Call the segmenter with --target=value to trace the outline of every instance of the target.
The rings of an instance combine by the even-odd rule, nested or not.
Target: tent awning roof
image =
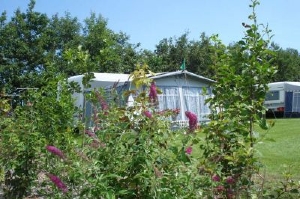
[[[95,73],[97,72],[93,73],[95,77],[90,81],[95,82],[107,82],[105,83],[111,82],[112,84],[116,82],[122,83],[130,81],[132,81],[132,79],[130,76],[130,74],[110,73]],[[157,79],[172,76],[185,75],[193,77],[198,79],[204,81],[211,83],[215,82],[215,81],[205,77],[189,72],[185,70],[181,70],[179,71],[169,72],[155,73],[157,74],[150,76],[151,75],[147,76],[152,79]],[[71,81],[81,82],[84,75],[78,75],[70,77],[69,76],[68,80]]]
[[[216,82],[213,80],[200,75],[195,74],[186,70],[177,70],[179,71],[169,72],[158,73],[153,76],[150,76],[150,78],[155,79],[171,76],[184,75],[188,75],[199,79],[204,80],[208,82],[212,82],[210,83]]]

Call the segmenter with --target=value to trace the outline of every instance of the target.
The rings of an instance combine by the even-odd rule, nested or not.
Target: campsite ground
[[[300,179],[300,118],[278,118],[276,119],[268,119],[267,122],[273,122],[276,124],[268,130],[263,130],[257,126],[255,129],[259,134],[259,138],[255,148],[257,156],[262,163],[261,174],[265,179],[267,181],[271,183],[278,183],[281,181],[285,181],[287,176],[298,182]],[[201,152],[198,147],[195,147],[193,153],[197,156]],[[204,140],[204,134],[203,137]]]
[[[257,144],[258,155],[265,166],[264,168],[266,176],[269,180],[273,180],[278,181],[283,180],[287,175],[290,176],[298,181],[300,180],[300,155],[299,151],[300,135],[300,118],[289,118],[287,119],[273,119],[268,121],[274,121],[275,123],[274,127],[267,131],[258,129],[256,130],[262,134],[265,134],[265,138]]]

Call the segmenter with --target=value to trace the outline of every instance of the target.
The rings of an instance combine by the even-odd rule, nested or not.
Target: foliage
[[[273,64],[277,66],[278,66],[278,72],[276,76],[274,77],[274,81],[287,81],[285,80],[294,81],[299,81],[300,79],[299,73],[298,73],[300,65],[300,61],[299,52],[295,49],[288,48],[284,50],[283,49],[279,49],[275,50],[276,54],[274,61],[273,59]]]
[[[83,198],[155,198],[169,198],[175,196],[186,198],[194,198],[203,185],[203,183],[199,175],[197,178],[197,170],[194,164],[196,160],[189,155],[192,153],[190,146],[195,138],[191,135],[182,136],[181,132],[175,132],[171,130],[169,121],[166,119],[170,113],[168,112],[163,113],[159,112],[150,104],[147,96],[143,91],[137,98],[141,99],[132,107],[126,108],[121,108],[112,103],[107,103],[105,99],[103,91],[99,90],[91,93],[89,98],[94,104],[94,115],[92,116],[93,126],[89,128],[87,126],[76,140],[69,144],[74,148],[70,151],[64,150],[64,154],[67,154],[67,160],[61,161],[49,167],[51,173],[60,173],[65,182],[72,190],[66,193],[65,197],[75,197],[79,196]],[[147,77],[140,77],[141,82],[146,82]],[[57,197],[62,197],[59,191]],[[181,189],[182,185],[187,189]],[[188,153],[185,151],[189,147]]]
[[[6,59],[1,59],[1,85],[11,91],[20,85],[39,88],[22,94],[23,106],[17,106],[12,113],[7,99],[1,98],[0,143],[0,162],[4,175],[4,189],[6,198],[20,198],[32,195],[50,198],[232,198],[248,197],[263,193],[265,197],[279,197],[294,193],[298,186],[287,173],[285,182],[271,191],[264,192],[254,190],[254,174],[258,174],[260,163],[254,153],[257,140],[254,124],[266,129],[269,125],[261,116],[264,110],[263,104],[268,82],[277,71],[271,66],[274,56],[269,47],[268,29],[263,30],[262,34],[256,20],[255,9],[259,2],[252,0],[253,13],[248,18],[254,22],[250,25],[244,24],[246,32],[245,37],[234,46],[227,48],[214,36],[207,38],[203,33],[200,41],[188,41],[187,33],[176,39],[162,40],[154,53],[145,50],[141,60],[136,50],[139,45],[131,45],[128,41],[129,37],[123,33],[116,34],[107,28],[106,20],[93,14],[85,22],[82,35],[79,22],[67,14],[62,19],[54,15],[51,20],[45,15],[33,11],[35,1],[31,1],[26,12],[17,11],[11,21],[7,23],[5,12],[0,19],[0,41],[1,55]],[[151,63],[150,69],[154,71],[163,70],[175,70],[185,57],[188,69],[194,72],[214,76],[217,81],[213,90],[214,95],[208,102],[213,112],[210,116],[211,122],[198,128],[196,115],[190,112],[186,113],[190,127],[177,130],[172,130],[169,118],[179,110],[158,110],[156,97],[159,92],[154,83],[148,78],[150,71],[145,63]],[[101,89],[86,94],[86,99],[92,103],[93,115],[89,118],[85,116],[76,121],[75,116],[82,116],[82,111],[73,105],[71,93],[78,90],[78,85],[70,84],[65,80],[67,76],[82,73],[86,74],[83,84],[87,87],[92,76],[91,70],[107,72],[132,72],[131,76],[138,90],[132,90],[127,93],[136,93],[134,106],[120,107]],[[115,96],[117,92],[113,88],[110,94]],[[201,132],[206,136],[203,144]],[[138,63],[136,71],[131,67]],[[90,126],[86,121],[92,121]]]
[[[200,34],[199,39],[193,40],[189,40],[189,33],[187,32],[178,37],[163,38],[157,45],[154,51],[139,49],[140,43],[135,44],[129,43],[130,37],[126,33],[122,32],[117,33],[108,28],[107,20],[103,16],[93,13],[81,24],[76,17],[72,17],[70,13],[66,13],[61,17],[57,15],[49,16],[34,10],[35,4],[35,0],[31,0],[26,11],[16,10],[13,16],[9,19],[4,11],[0,17],[0,89],[5,87],[8,93],[14,92],[16,88],[39,88],[44,86],[43,73],[50,72],[70,76],[80,74],[83,70],[79,67],[73,67],[63,54],[67,51],[76,52],[80,45],[83,52],[89,52],[88,65],[93,72],[108,72],[129,73],[133,72],[136,64],[145,64],[149,65],[150,69],[155,72],[161,72],[178,70],[183,61],[186,61],[187,70],[211,78],[215,76],[216,62],[220,56],[228,52],[223,49],[218,48],[222,46],[215,45],[205,33]],[[297,50],[289,48],[285,50],[281,49],[279,45],[273,44],[269,50],[276,52],[271,58],[271,64],[278,67],[279,73],[270,79],[270,81],[295,81],[299,80],[299,54]],[[227,49],[231,53],[237,48],[241,48],[240,43],[237,42],[233,45],[229,45]]]
[[[269,64],[270,51],[268,48],[269,38],[264,39],[264,34],[269,35],[269,29],[264,29],[262,34],[256,18],[255,9],[259,2],[256,0],[252,0],[250,7],[254,10],[248,18],[254,23],[250,25],[243,23],[246,30],[244,38],[239,42],[240,48],[234,54],[230,52],[222,55],[218,66],[215,78],[217,82],[214,86],[212,98],[207,101],[213,111],[210,117],[212,121],[208,125],[205,131],[207,144],[202,146],[204,158],[205,172],[212,177],[213,186],[217,189],[214,195],[221,195],[228,198],[240,197],[244,194],[248,195],[252,183],[252,175],[258,171],[259,162],[254,155],[254,145],[256,142],[256,138],[254,130],[254,123],[267,124],[262,117],[264,109],[264,100],[267,89],[267,84],[270,77],[275,74],[276,69]],[[223,45],[216,38],[212,38],[218,45]],[[262,125],[261,128],[266,128],[266,125]],[[222,189],[217,188],[222,185]]]
[[[103,17],[93,14],[85,20],[84,24],[79,23],[77,18],[67,13],[62,17],[55,15],[50,18],[45,14],[34,11],[35,0],[31,0],[26,11],[17,10],[9,21],[4,11],[0,18],[0,89],[5,87],[8,93],[14,92],[16,88],[40,88],[45,85],[43,74],[48,72],[70,76],[80,74],[84,71],[79,67],[74,67],[69,63],[69,59],[64,56],[65,51],[77,52],[78,46],[81,46],[83,52],[89,52],[89,56],[87,61],[90,71],[113,72],[133,72],[135,63],[139,62],[140,57],[137,51],[139,44],[134,45],[128,42],[130,37],[124,33],[115,33],[107,27],[107,22]]]
[[[184,60],[186,60],[186,68],[190,71],[211,78],[214,73],[213,71],[215,54],[218,50],[217,47],[212,44],[209,38],[203,32],[200,36],[200,40],[198,41],[193,40],[189,41],[188,37],[188,33],[185,33],[178,38],[175,37],[167,39],[166,38],[160,41],[155,50],[153,56],[150,52],[144,51],[146,59],[146,63],[148,63],[151,69],[156,72],[161,71],[170,71],[179,70],[179,67]]]
[[[5,85],[12,86],[15,88],[19,88],[29,84],[34,79],[38,76],[38,71],[42,70],[42,63],[44,63],[43,57],[44,51],[43,46],[44,44],[42,39],[48,23],[48,17],[44,14],[38,13],[33,11],[34,5],[33,1],[28,5],[28,9],[26,13],[22,13],[19,9],[15,12],[15,16],[7,24],[3,19],[1,27],[1,37],[0,41],[1,51],[1,88]],[[42,82],[35,82],[37,86]],[[1,17],[6,18],[5,14]],[[10,86],[8,89],[12,89]]]
[[[47,162],[45,156],[43,155],[46,144],[58,144],[67,147],[68,136],[70,135],[73,124],[73,115],[75,110],[73,105],[73,101],[69,93],[70,89],[62,81],[60,84],[61,89],[59,94],[60,96],[58,101],[58,91],[57,83],[58,79],[48,81],[48,85],[38,90],[30,90],[22,94],[21,98],[23,106],[17,106],[10,115],[1,117],[1,143],[0,141],[1,155],[0,162],[5,172],[5,185],[4,190],[6,198],[21,198],[29,194],[36,180],[37,175],[46,168]]]
[[[90,93],[88,97],[94,104],[93,126],[89,127],[79,123],[74,123],[73,116],[75,112],[70,93],[73,89],[62,78],[52,78],[45,87],[27,94],[23,99],[27,101],[27,106],[19,107],[15,110],[13,116],[1,119],[1,157],[0,161],[6,174],[5,179],[5,197],[14,198],[20,198],[31,195],[38,195],[54,198],[74,198],[78,197],[85,198],[169,198],[175,196],[183,198],[195,198],[206,182],[197,173],[196,161],[197,155],[193,158],[192,144],[198,141],[196,136],[191,134],[185,135],[181,132],[172,131],[168,119],[172,111],[160,112],[154,108],[147,94],[148,89],[141,92],[136,104],[132,107],[122,108],[113,103],[107,103],[102,90]],[[146,76],[139,76],[141,84],[150,82]],[[8,162],[4,157],[11,157]]]

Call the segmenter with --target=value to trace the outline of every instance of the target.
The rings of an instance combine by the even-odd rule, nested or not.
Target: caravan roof
[[[116,82],[123,83],[129,81],[129,74],[125,74],[109,73],[94,73],[94,78],[91,79],[90,83],[93,89],[95,87],[100,87],[107,88],[113,86]],[[85,75],[77,75],[68,78],[68,81],[73,82],[71,81],[77,82],[81,85],[82,84],[82,80],[84,76]]]
[[[269,83],[268,85],[270,90],[276,90],[281,89],[287,91],[296,91],[300,90],[300,82],[294,82],[287,81],[283,82],[277,82]]]

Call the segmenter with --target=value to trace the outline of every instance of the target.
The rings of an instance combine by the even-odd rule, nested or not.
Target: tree
[[[278,72],[274,78],[273,81],[299,81],[300,79],[300,71],[299,73],[300,65],[300,57],[298,52],[296,49],[288,48],[285,51],[281,48],[278,49],[273,51],[276,53],[275,58],[272,64],[278,66]]]
[[[83,49],[88,50],[92,62],[96,71],[105,72],[133,72],[134,66],[137,62],[139,58],[138,54],[136,50],[139,46],[139,44],[135,45],[128,43],[129,36],[122,32],[118,33],[115,33],[107,27],[107,20],[100,15],[97,17],[93,12],[90,17],[85,20],[85,25],[83,29]]]
[[[213,77],[215,68],[214,70],[215,61],[219,55],[220,51],[217,47],[213,45],[210,38],[203,33],[200,36],[200,40],[188,40],[188,33],[184,33],[184,34],[177,38],[175,37],[161,40],[157,46],[156,44],[156,49],[153,54],[148,51],[144,51],[144,56],[152,71],[160,72],[163,71],[170,71],[179,70],[184,59],[185,61],[186,69],[197,74],[209,77]]]
[[[218,53],[216,52],[223,52],[221,51],[217,51],[217,46],[213,46],[210,37],[206,36],[205,33],[202,33],[199,41],[191,41],[189,47],[189,51],[187,60],[190,67],[188,68],[191,72],[211,78],[212,78],[215,73],[214,72],[214,60],[215,56],[220,56],[216,54]]]
[[[150,66],[153,71],[171,71],[178,70],[181,64],[186,57],[188,53],[188,43],[189,45],[188,37],[188,33],[185,33],[178,38],[168,38],[170,39],[165,38],[159,42],[159,43],[156,47],[155,54],[160,61],[156,63],[161,65],[151,66]]]
[[[42,83],[36,78],[44,68],[45,59],[43,45],[44,47],[43,35],[49,21],[48,17],[44,14],[32,11],[36,2],[32,0],[29,4],[26,13],[22,13],[18,8],[16,11],[10,22],[5,23],[6,16],[4,12],[2,15],[1,26],[1,37],[0,42],[2,58],[0,69],[1,86],[8,85],[9,89],[21,87],[30,87],[38,85]]]
[[[82,42],[82,37],[80,33],[81,29],[81,25],[76,17],[71,17],[70,13],[66,13],[64,17],[60,17],[57,15],[52,16],[45,31],[45,34],[43,34],[43,38],[45,43],[44,46],[46,53],[47,66],[45,68],[46,71],[55,70],[51,72],[58,73],[64,73],[68,76],[77,74],[73,67],[68,65],[67,60],[63,59],[63,54],[66,50],[70,49],[76,49]],[[55,63],[55,68],[51,67],[51,63]]]

